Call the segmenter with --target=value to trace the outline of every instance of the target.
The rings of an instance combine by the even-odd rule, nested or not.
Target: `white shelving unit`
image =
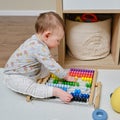
[[[120,67],[119,63],[120,45],[120,5],[120,1],[118,0],[115,1],[111,0],[74,0],[58,0],[56,1],[57,7],[57,13],[64,19],[66,14],[70,14],[70,13],[74,14],[79,13],[87,13],[104,14],[111,14],[113,15],[112,26],[112,32],[111,41],[110,54],[106,57],[102,59],[86,61],[78,60],[71,57],[66,53],[66,41],[67,40],[63,39],[58,49],[58,60],[61,65],[66,68],[75,67],[79,67],[96,68],[114,69],[119,69]]]

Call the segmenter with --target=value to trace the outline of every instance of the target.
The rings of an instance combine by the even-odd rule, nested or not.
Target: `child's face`
[[[48,47],[48,48],[52,49],[50,48],[54,48],[56,47],[60,44],[61,38],[62,40],[64,36],[64,32],[62,28],[60,27],[57,28],[57,29],[50,31],[48,31],[46,32],[44,41]]]

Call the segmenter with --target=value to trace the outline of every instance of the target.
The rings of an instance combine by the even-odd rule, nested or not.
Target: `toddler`
[[[50,49],[57,47],[60,43],[61,39],[63,39],[65,32],[64,23],[62,19],[57,13],[53,12],[47,12],[39,15],[36,21],[35,26],[36,33],[33,35],[22,44],[11,56],[5,66],[6,82],[7,86],[11,89],[16,92],[22,93],[23,94],[32,96],[36,98],[44,98],[53,97],[51,96],[59,97],[64,103],[68,103],[72,100],[72,95],[66,92],[61,89],[54,87],[48,86],[44,84],[39,84],[36,82],[38,79],[46,77],[49,73],[52,73],[59,77],[64,79],[67,81],[74,81],[74,78],[70,76],[69,75],[52,57],[50,51]]]

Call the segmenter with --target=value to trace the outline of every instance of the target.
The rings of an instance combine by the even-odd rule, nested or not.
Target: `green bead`
[[[68,85],[68,82],[65,81],[65,85]]]
[[[77,81],[75,84],[76,86],[80,86],[80,85]]]
[[[54,79],[59,80],[59,78],[57,77]]]
[[[75,86],[75,82],[73,82],[73,86]]]
[[[89,88],[91,88],[92,84],[90,83],[86,83],[86,87]]]
[[[68,84],[69,85],[71,86],[71,83],[69,81]]]
[[[88,87],[89,87],[89,84],[87,82],[85,86]]]
[[[56,81],[56,80],[54,80],[53,82],[55,85]]]
[[[63,84],[65,85],[65,82],[63,80],[62,83]]]
[[[90,83],[90,89],[92,87],[92,83]]]

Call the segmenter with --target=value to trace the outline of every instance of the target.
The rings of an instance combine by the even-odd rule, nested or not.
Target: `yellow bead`
[[[92,81],[89,81],[90,84],[92,84]]]
[[[76,79],[74,80],[78,80],[78,77],[77,76],[73,77]]]
[[[84,80],[84,77],[80,78],[83,80]]]
[[[52,79],[54,75],[52,73],[51,75]]]
[[[89,79],[92,81],[92,78]]]
[[[51,74],[52,79],[53,78],[55,78],[57,77],[53,74]]]
[[[86,80],[89,81],[89,77],[87,77]]]
[[[86,79],[88,78],[84,77],[84,81],[88,80]]]

